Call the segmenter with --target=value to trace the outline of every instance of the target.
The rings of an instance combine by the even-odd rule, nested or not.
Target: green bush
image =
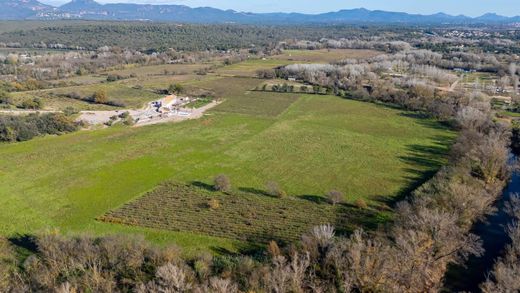
[[[10,142],[19,141],[24,141],[29,140],[36,136],[48,134],[52,134],[56,135],[76,131],[79,126],[74,120],[64,114],[58,113],[52,113],[48,114],[33,114],[25,116],[0,116],[0,141]]]

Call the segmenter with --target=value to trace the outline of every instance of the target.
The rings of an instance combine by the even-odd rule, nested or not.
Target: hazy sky
[[[292,12],[317,13],[362,7],[373,10],[375,9],[391,11],[400,11],[412,13],[431,14],[439,12],[443,12],[455,15],[460,14],[464,14],[470,16],[478,16],[488,12],[495,12],[499,14],[509,16],[520,15],[520,0],[392,0],[299,0],[97,0],[101,3],[115,2],[138,3],[161,4],[182,4],[193,7],[209,6],[224,9],[232,9],[240,11],[257,12]],[[54,5],[59,5],[69,1],[66,0],[40,0],[42,2]]]

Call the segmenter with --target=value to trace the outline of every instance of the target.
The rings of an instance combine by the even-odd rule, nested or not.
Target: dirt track
[[[220,104],[220,102],[215,101],[198,109],[179,109],[182,114],[170,115],[172,116],[162,115],[148,108],[140,110],[125,110],[103,111],[81,111],[77,121],[84,121],[92,125],[101,125],[109,121],[112,116],[118,116],[127,111],[134,119],[138,120],[135,126],[140,126],[171,122],[178,122],[193,119],[197,119],[203,116],[204,112]],[[0,110],[0,114],[15,115],[27,115],[33,113],[59,113],[62,111],[14,110]]]

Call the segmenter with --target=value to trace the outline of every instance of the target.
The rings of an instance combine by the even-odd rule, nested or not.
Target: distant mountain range
[[[474,18],[462,15],[454,16],[442,13],[430,15],[424,15],[361,9],[344,10],[320,14],[282,13],[253,13],[239,12],[232,10],[222,10],[208,7],[192,8],[182,5],[159,5],[118,3],[114,4],[101,4],[91,0],[74,0],[59,7],[55,7],[41,3],[36,0],[0,0],[0,20],[17,20],[38,19],[43,20],[66,19],[117,20],[138,20],[195,23],[231,23],[254,24],[347,24],[355,23],[434,24],[516,23],[520,21],[520,16],[512,17],[506,17],[491,13]]]

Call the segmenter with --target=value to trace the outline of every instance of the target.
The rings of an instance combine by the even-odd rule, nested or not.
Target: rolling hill
[[[5,0],[0,3],[0,19],[7,20],[41,19],[45,20],[68,19],[115,20],[130,20],[199,23],[231,23],[254,24],[336,24],[369,23],[418,24],[440,24],[511,23],[520,22],[520,17],[506,17],[492,13],[488,13],[479,17],[473,18],[462,15],[454,16],[443,13],[428,15],[412,14],[400,12],[392,12],[377,10],[369,10],[361,8],[318,14],[284,13],[256,13],[240,12],[232,10],[224,10],[208,7],[193,8],[183,5],[160,5],[120,3],[108,4],[100,4],[93,0],[74,0],[59,7],[54,7],[41,3],[36,0]]]

